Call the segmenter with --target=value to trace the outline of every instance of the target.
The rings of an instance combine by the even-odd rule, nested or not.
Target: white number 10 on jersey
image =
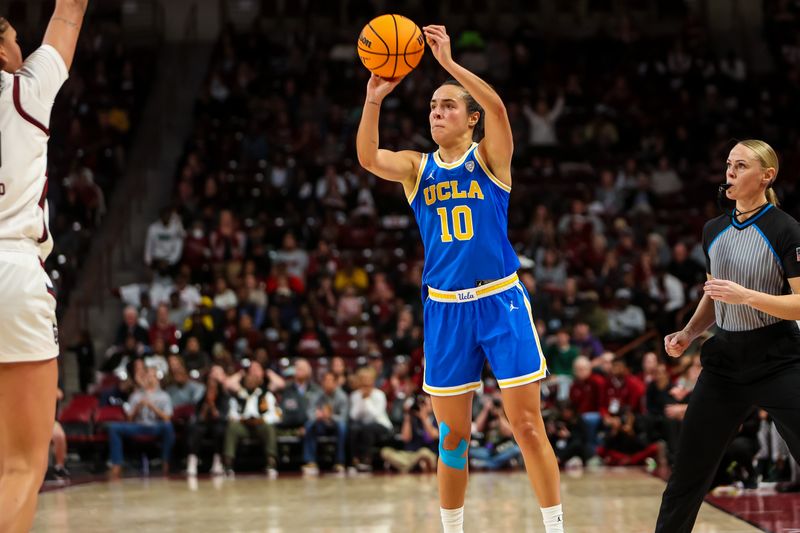
[[[474,235],[471,209],[468,206],[462,205],[453,208],[449,216],[446,207],[437,208],[437,213],[440,218],[442,230],[441,239],[442,242],[453,242],[453,236],[450,232],[449,219],[452,219],[453,232],[457,240],[464,241],[470,240]]]

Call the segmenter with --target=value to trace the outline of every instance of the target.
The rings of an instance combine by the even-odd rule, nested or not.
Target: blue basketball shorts
[[[423,389],[431,395],[440,396],[458,395],[479,389],[481,385],[481,372],[487,358],[500,388],[508,388],[530,384],[547,376],[546,363],[534,324],[529,295],[515,274],[479,287],[456,291],[442,291],[428,286],[428,296],[424,304],[424,344],[425,364]]]

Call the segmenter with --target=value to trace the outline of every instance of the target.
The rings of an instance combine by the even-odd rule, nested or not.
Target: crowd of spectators
[[[318,473],[318,439],[335,436],[334,470],[369,470],[378,456],[398,470],[431,469],[438,433],[428,400],[420,395],[423,363],[420,290],[423,250],[401,187],[370,175],[355,163],[354,140],[368,74],[353,56],[355,27],[309,37],[288,28],[263,32],[255,26],[247,32],[223,31],[195,108],[196,122],[176,172],[173,200],[149,229],[145,257],[153,278],[119,290],[128,307],[118,337],[102,361],[103,382],[92,386],[109,402],[128,402],[135,385],[134,362],[159,370],[167,381],[188,379],[204,385],[203,399],[188,401],[195,408],[188,468],[196,471],[200,440],[213,437],[213,471],[233,470],[239,441],[257,441],[269,476],[277,466],[276,435],[289,431],[303,439],[305,472]],[[800,161],[800,136],[791,112],[800,81],[795,38],[800,12],[794,2],[764,2],[771,68],[754,68],[735,52],[715,53],[701,18],[687,10],[680,32],[652,37],[624,16],[609,30],[574,42],[546,39],[522,24],[508,35],[450,26],[455,58],[491,82],[505,100],[515,138],[509,236],[522,261],[520,277],[530,293],[536,325],[552,375],[542,385],[548,433],[561,464],[655,465],[669,460],[692,387],[701,368],[696,345],[677,361],[664,357],[661,338],[684,323],[700,293],[706,266],[700,240],[703,223],[719,213],[714,199],[734,137],[768,139],[783,157],[776,189],[787,210],[796,217],[798,191],[791,179]],[[391,149],[435,150],[426,132],[429,96],[445,76],[434,60],[428,58],[383,102],[381,146]],[[497,468],[522,461],[488,368],[484,388],[476,397],[472,461],[475,468]],[[731,453],[742,466],[742,449],[773,466],[780,453],[741,446]],[[752,484],[754,472],[722,472]]]

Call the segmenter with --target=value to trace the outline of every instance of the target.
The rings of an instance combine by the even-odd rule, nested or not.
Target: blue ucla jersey
[[[507,216],[510,188],[495,177],[479,155],[477,142],[473,144],[460,159],[452,163],[443,163],[437,153],[423,155],[415,187],[408,199],[415,215],[425,249],[423,284],[437,289],[450,291],[475,287],[478,280],[493,280],[503,278],[515,272],[521,265],[507,237],[508,220]]]

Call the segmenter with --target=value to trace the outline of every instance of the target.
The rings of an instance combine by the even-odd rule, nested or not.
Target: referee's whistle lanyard
[[[729,213],[725,208],[722,202],[727,199],[726,194],[727,190],[732,187],[732,183],[726,183],[719,184],[717,198],[717,203],[719,210],[733,221],[735,217],[751,213],[759,210],[769,203],[769,201],[753,209],[744,212],[738,211],[735,206]]]

